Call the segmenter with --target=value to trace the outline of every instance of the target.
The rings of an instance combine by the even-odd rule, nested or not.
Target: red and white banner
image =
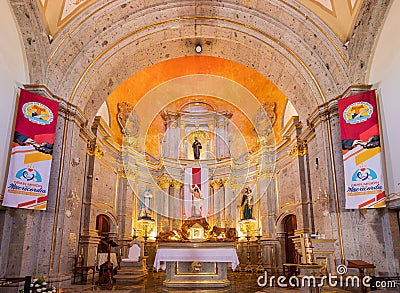
[[[209,172],[208,168],[186,168],[185,171],[184,194],[185,209],[185,213],[184,218],[207,217],[208,213],[209,181],[208,183]],[[196,188],[199,188],[200,199],[195,197]]]
[[[378,112],[375,91],[369,91],[353,96],[344,98],[339,100],[338,105],[342,143],[342,151],[344,163],[346,204],[346,209],[376,208],[385,207],[386,203],[385,196],[384,179],[382,165],[382,160],[378,119]]]
[[[33,93],[21,89],[17,110],[17,114],[9,167],[7,182],[2,205],[10,207],[40,210],[46,209],[51,166],[53,149],[58,113],[58,103]]]

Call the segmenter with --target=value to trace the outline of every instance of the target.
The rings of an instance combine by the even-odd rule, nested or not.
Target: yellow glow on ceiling
[[[159,114],[166,107],[174,109],[192,97],[196,96],[214,105],[219,111],[228,110],[234,113],[233,122],[240,125],[239,129],[251,151],[254,151],[257,143],[250,120],[253,118],[261,103],[268,102],[275,102],[276,106],[277,122],[274,127],[275,134],[279,134],[282,127],[283,114],[287,100],[283,93],[270,81],[262,75],[251,69],[239,64],[225,59],[206,56],[194,56],[173,59],[159,63],[142,70],[125,81],[111,93],[107,100],[110,116],[110,125],[113,136],[118,143],[122,143],[122,135],[117,120],[117,104],[121,102],[128,102],[133,104],[140,121],[140,135],[143,139],[140,144],[145,146],[146,151],[156,158],[160,158],[160,135],[164,134],[165,128]]]

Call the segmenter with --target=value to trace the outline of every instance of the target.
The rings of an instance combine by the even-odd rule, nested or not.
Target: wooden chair
[[[84,256],[81,254],[77,255],[75,255],[74,270],[74,283],[75,285],[75,280],[76,274],[80,272],[84,272],[86,277],[86,279],[88,275],[91,270],[93,275],[92,281],[92,284],[94,284],[95,274],[95,266],[84,266]]]

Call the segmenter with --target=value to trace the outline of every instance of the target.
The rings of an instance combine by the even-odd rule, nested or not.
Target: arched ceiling
[[[329,26],[336,35],[344,42],[348,39],[352,32],[355,20],[363,0],[297,0],[297,2],[303,5],[314,13]],[[99,0],[64,0],[60,1],[46,0],[37,0],[41,9],[43,20],[47,27],[48,34],[55,38],[61,29],[72,20],[78,17],[86,11],[91,5],[95,4]],[[245,1],[250,7],[252,1]],[[115,1],[111,0],[109,4]]]
[[[244,0],[208,1],[195,0],[165,2],[160,0],[146,1],[107,0],[89,1],[63,1],[61,5],[46,0],[38,2],[49,30],[51,21],[61,21],[53,40],[40,57],[46,58],[41,71],[32,70],[33,74],[43,71],[42,81],[56,94],[82,109],[89,126],[106,98],[109,108],[113,134],[118,140],[119,130],[115,118],[118,101],[129,101],[135,105],[142,100],[148,103],[139,114],[147,118],[142,120],[146,146],[159,141],[153,133],[160,132],[160,123],[156,116],[166,107],[177,107],[186,100],[199,97],[213,103],[218,108],[240,109],[241,113],[233,116],[244,123],[237,123],[245,128],[239,131],[247,137],[247,144],[253,148],[255,138],[249,136],[252,128],[248,122],[252,120],[258,107],[253,105],[250,111],[243,110],[250,104],[244,99],[237,99],[237,93],[245,89],[258,104],[273,100],[276,104],[277,122],[275,126],[281,128],[287,100],[291,102],[301,121],[305,121],[320,105],[340,94],[349,85],[347,53],[338,37],[316,16],[295,0],[285,1],[281,0],[259,1]],[[203,51],[200,55],[193,50],[196,43],[202,43]],[[147,113],[155,104],[158,108],[151,113]],[[54,12],[50,18],[47,10]],[[60,18],[61,11],[66,14]],[[196,87],[203,82],[203,87]]]

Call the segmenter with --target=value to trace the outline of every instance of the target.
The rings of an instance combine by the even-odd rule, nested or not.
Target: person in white
[[[203,217],[202,216],[202,203],[203,199],[201,196],[201,192],[200,188],[196,185],[191,189],[192,194],[193,192],[192,205],[192,217],[199,218]]]

